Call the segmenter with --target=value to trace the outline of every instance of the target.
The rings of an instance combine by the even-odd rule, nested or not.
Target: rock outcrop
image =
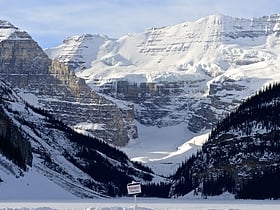
[[[138,134],[134,125],[133,118],[127,113],[133,113],[132,107],[128,107],[121,109],[113,102],[97,94],[86,85],[83,79],[77,78],[72,70],[67,66],[54,60],[49,59],[48,57],[38,45],[27,33],[15,27],[8,22],[2,21],[0,24],[0,35],[3,35],[0,40],[0,78],[8,83],[21,94],[24,99],[30,103],[34,103],[30,97],[30,93],[37,98],[36,105],[41,106],[48,110],[65,123],[72,127],[83,124],[91,125],[86,131],[99,138],[118,146],[124,146],[129,140],[131,133]]]

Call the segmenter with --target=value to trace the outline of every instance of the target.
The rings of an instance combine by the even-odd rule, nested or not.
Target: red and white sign
[[[130,195],[133,195],[141,193],[141,184],[138,182],[133,182],[128,184],[127,185],[128,194]]]

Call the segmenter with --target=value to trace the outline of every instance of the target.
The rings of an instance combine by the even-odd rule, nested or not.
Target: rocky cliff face
[[[210,84],[208,90],[206,84],[209,79],[200,79],[196,81],[157,82],[142,83],[138,84],[125,81],[117,81],[105,84],[100,87],[99,91],[112,97],[122,100],[131,102],[135,104],[135,113],[136,120],[145,125],[163,127],[185,123],[190,131],[196,132],[200,132],[201,130],[210,129],[221,119],[242,101],[242,96],[240,96],[240,92],[249,95],[248,91],[253,91],[245,85],[240,84],[234,80],[227,78],[223,82],[217,81]],[[229,100],[224,100],[226,98]]]
[[[186,112],[193,110],[192,106],[200,100],[192,95],[187,96],[186,92],[190,93],[194,92],[202,94],[205,90],[198,84],[203,81],[199,80],[199,81],[182,81],[170,82],[166,81],[155,83],[157,82],[151,82],[136,84],[138,83],[131,83],[127,81],[115,81],[110,83],[107,83],[100,87],[99,91],[112,97],[117,99],[131,102],[135,104],[135,114],[136,120],[145,125],[152,126],[150,125],[161,127],[176,125],[185,122],[191,118]]]
[[[121,146],[125,145],[128,141],[131,133],[137,133],[136,129],[133,123],[133,116],[130,116],[132,107],[127,107],[122,110],[115,104],[111,101],[93,92],[85,83],[83,79],[77,78],[73,72],[65,65],[56,61],[52,61],[29,35],[25,32],[18,29],[9,23],[2,21],[0,24],[0,35],[2,34],[0,42],[0,78],[4,80],[20,92],[22,96],[27,101],[34,103],[34,95],[36,99],[36,106],[42,106],[47,109],[68,125],[73,127],[78,126],[83,130],[80,125],[84,123],[88,125],[86,131],[99,138],[116,145]]]

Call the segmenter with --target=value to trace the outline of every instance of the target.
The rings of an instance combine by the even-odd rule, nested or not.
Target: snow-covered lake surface
[[[280,209],[280,200],[221,200],[211,200],[205,199],[203,200],[199,199],[195,200],[181,199],[171,199],[141,198],[137,198],[137,210],[244,210],[276,210]],[[63,201],[33,201],[27,202],[15,201],[17,202],[9,201],[0,201],[0,209],[14,210],[13,209],[27,210],[31,209],[36,210],[51,210],[55,209],[68,210],[77,210],[81,209],[90,210],[130,210],[135,209],[134,199],[132,198],[114,199],[83,200]]]

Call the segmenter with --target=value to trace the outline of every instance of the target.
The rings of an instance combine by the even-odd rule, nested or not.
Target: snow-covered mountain
[[[14,26],[10,23],[6,21],[0,21],[0,78],[8,83],[28,102],[37,107],[43,107],[51,112],[68,125],[80,131],[99,138],[118,146],[124,145],[132,138],[137,137],[137,131],[134,124],[134,113],[132,107],[123,105],[121,108],[118,105],[93,91],[85,84],[84,80],[76,77],[73,71],[63,64],[49,59],[38,44],[24,31]]]
[[[99,35],[86,35],[71,37],[65,40],[63,44],[54,48],[44,50],[50,57],[71,65],[75,70],[78,76],[85,79],[92,88],[108,95],[135,103],[137,119],[143,124],[165,126],[172,124],[186,123],[191,131],[199,131],[205,128],[209,128],[220,118],[220,114],[227,111],[246,96],[250,95],[258,88],[264,84],[264,80],[277,79],[275,75],[278,64],[280,16],[276,15],[250,19],[235,18],[219,15],[214,15],[192,22],[184,23],[168,27],[149,29],[143,33],[127,35],[115,40]],[[216,100],[217,97],[225,96],[224,89],[230,90],[225,94],[231,94],[222,100]],[[266,74],[260,75],[258,68],[265,69]],[[208,117],[201,108],[208,107]]]
[[[280,28],[278,15],[256,18],[250,20],[218,15],[214,15],[189,23],[189,22],[167,27],[149,29],[143,33],[135,34],[129,34],[118,39],[109,39],[108,37],[100,35],[86,35],[70,37],[64,40],[63,44],[51,49],[46,49],[46,53],[52,58],[55,58],[65,63],[76,63],[75,70],[79,71],[79,75],[85,77],[91,82],[95,79],[105,80],[108,79],[125,78],[129,81],[142,82],[174,81],[189,79],[189,75],[202,70],[209,75],[214,76],[223,72],[232,66],[249,64],[265,60],[271,60],[274,56],[268,52],[248,50],[238,51],[238,48],[251,48],[265,44],[268,47],[275,46],[275,40],[267,40],[266,37],[277,34]]]
[[[100,35],[86,35],[69,37],[60,46],[44,50],[50,57],[73,67],[78,77],[84,78],[93,89],[113,98],[132,103],[134,107],[136,120],[140,123],[138,127],[140,142],[145,138],[154,139],[147,137],[145,133],[153,126],[154,130],[153,137],[167,128],[177,128],[172,137],[166,138],[161,135],[156,136],[164,139],[161,145],[171,145],[177,143],[177,147],[196,135],[200,134],[211,128],[228,113],[232,110],[246,98],[254,93],[267,83],[280,79],[279,59],[280,47],[280,16],[278,14],[249,19],[231,17],[222,15],[212,15],[198,20],[160,28],[151,28],[142,33],[131,33],[117,39],[113,39]],[[142,159],[143,155],[139,154],[135,155],[137,148],[129,154],[132,158]],[[180,136],[181,140],[175,140],[179,133],[185,133],[185,137]],[[175,145],[167,152],[178,152]],[[158,148],[149,154],[162,151]],[[168,155],[160,157],[167,158]],[[169,163],[168,158],[165,163]]]
[[[125,154],[103,142],[97,139],[79,134],[56,119],[45,110],[31,106],[24,101],[6,84],[0,80],[0,154],[0,190],[1,200],[9,199],[30,199],[34,200],[51,199],[91,198],[126,195],[126,184],[134,180],[137,180],[142,182],[151,181],[154,177],[153,173],[147,168],[135,163],[131,162]]]

